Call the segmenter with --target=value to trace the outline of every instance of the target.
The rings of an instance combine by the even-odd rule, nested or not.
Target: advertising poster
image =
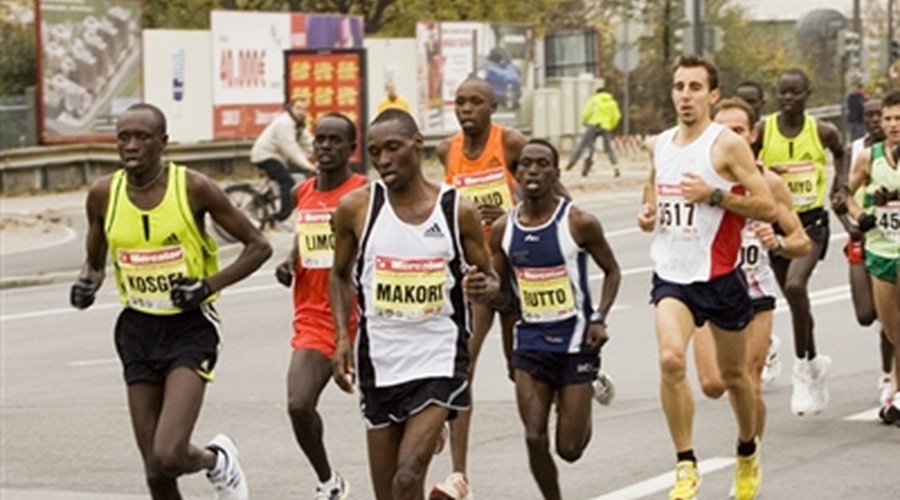
[[[487,23],[423,21],[418,23],[416,31],[419,84],[418,118],[425,133],[445,133],[459,129],[452,109],[456,88],[467,78],[475,76],[485,79],[490,83],[499,107],[493,118],[499,123],[516,127],[528,126],[531,117],[525,115],[522,103],[533,88],[534,58],[534,29],[529,25],[506,23]]]
[[[141,0],[37,0],[39,124],[41,141],[46,143],[110,139],[113,135],[118,116],[129,106],[142,100],[141,49]]]
[[[286,51],[284,55],[285,67],[285,97],[304,97],[309,103],[308,123],[313,123],[322,114],[332,112],[344,114],[356,124],[357,138],[362,138],[363,125],[366,121],[366,73],[364,49],[347,49],[317,50],[308,49]],[[356,149],[350,159],[351,166],[355,171],[365,171],[362,150],[363,140],[358,140]]]
[[[286,94],[284,88],[285,81],[284,50],[305,49],[360,48],[363,40],[363,22],[361,17],[354,16],[264,12],[212,11],[211,18],[213,73],[213,134],[216,139],[256,137],[283,108]]]

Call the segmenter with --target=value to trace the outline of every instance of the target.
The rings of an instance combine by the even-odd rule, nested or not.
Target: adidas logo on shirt
[[[434,223],[434,224],[424,231],[424,237],[443,237],[443,233],[438,223]]]
[[[164,246],[165,245],[175,245],[180,243],[180,240],[177,235],[178,234],[172,233],[163,241]]]

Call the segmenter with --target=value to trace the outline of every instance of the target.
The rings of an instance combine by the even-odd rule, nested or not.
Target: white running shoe
[[[769,385],[773,383],[780,377],[782,368],[779,352],[781,343],[780,337],[772,333],[770,339],[770,343],[761,376],[761,381],[763,385]]]
[[[238,450],[232,439],[225,434],[217,434],[207,446],[207,448],[224,457],[224,468],[213,476],[207,471],[207,477],[214,487],[217,500],[248,500],[249,495],[248,488],[244,475],[238,460]]]
[[[798,416],[803,416],[809,414],[814,404],[813,397],[811,393],[811,383],[810,364],[808,360],[804,359],[795,359],[793,367],[792,378],[793,391],[791,399],[791,411]]]
[[[883,406],[887,406],[892,404],[894,393],[892,386],[891,377],[889,374],[885,374],[879,377],[878,387],[878,401]]]
[[[614,380],[608,373],[600,369],[592,385],[593,389],[594,399],[601,405],[607,406],[614,400],[616,393],[616,389]]]
[[[813,403],[809,413],[813,415],[819,414],[827,407],[829,400],[829,392],[826,384],[832,362],[831,357],[821,354],[809,362],[810,371],[809,369],[811,383],[810,387]]]
[[[333,471],[331,479],[325,483],[318,484],[314,492],[314,500],[344,500],[349,498],[349,485],[343,477],[338,472]]]

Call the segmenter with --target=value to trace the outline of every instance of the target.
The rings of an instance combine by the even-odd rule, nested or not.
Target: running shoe
[[[599,370],[595,379],[592,385],[593,389],[593,397],[600,405],[608,406],[613,400],[615,398],[616,392],[615,382],[609,374],[603,370]]]
[[[887,406],[891,404],[893,399],[894,393],[892,386],[891,377],[889,374],[883,374],[879,379],[878,385],[879,403],[884,406]]]
[[[735,470],[733,491],[734,489],[734,500],[754,500],[759,493],[761,486],[762,475],[759,463],[759,444],[757,440],[757,448],[754,454],[749,457],[737,456],[737,462]]]
[[[819,355],[814,359],[809,362],[809,370],[811,383],[809,388],[813,403],[809,413],[813,415],[819,414],[827,407],[829,400],[829,392],[826,384],[832,362],[831,357],[824,355]]]
[[[791,400],[791,411],[798,416],[803,416],[809,414],[814,404],[811,392],[811,379],[809,361],[805,359],[795,359],[792,375],[792,380],[793,390]]]
[[[214,487],[217,500],[248,500],[249,495],[246,481],[238,459],[238,450],[232,439],[225,434],[217,434],[207,446],[208,449],[224,457],[224,466],[222,470],[215,473],[208,472],[207,477]]]
[[[314,492],[314,500],[344,500],[349,498],[349,485],[339,473],[333,471],[332,479],[331,479],[325,483],[320,483],[316,488]]]
[[[781,376],[781,361],[779,353],[781,342],[780,337],[772,333],[770,340],[768,351],[761,374],[761,381],[763,385],[769,385],[776,381]]]
[[[458,472],[454,472],[448,476],[446,480],[440,484],[434,485],[429,494],[428,500],[472,500],[473,496],[466,480],[463,474]]]
[[[677,462],[675,472],[675,482],[669,493],[669,500],[693,500],[697,498],[699,488],[701,481],[701,477],[695,462],[691,460],[686,460]]]

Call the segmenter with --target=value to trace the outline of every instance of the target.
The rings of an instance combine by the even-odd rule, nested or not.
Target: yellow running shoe
[[[675,472],[675,483],[669,493],[669,500],[693,500],[697,498],[701,478],[695,462],[691,460],[686,460],[677,462]]]
[[[755,452],[752,456],[748,457],[737,456],[737,461],[734,479],[734,496],[735,500],[751,500],[755,499],[759,492],[761,487],[762,474],[759,462],[759,443],[757,440],[757,448]]]

